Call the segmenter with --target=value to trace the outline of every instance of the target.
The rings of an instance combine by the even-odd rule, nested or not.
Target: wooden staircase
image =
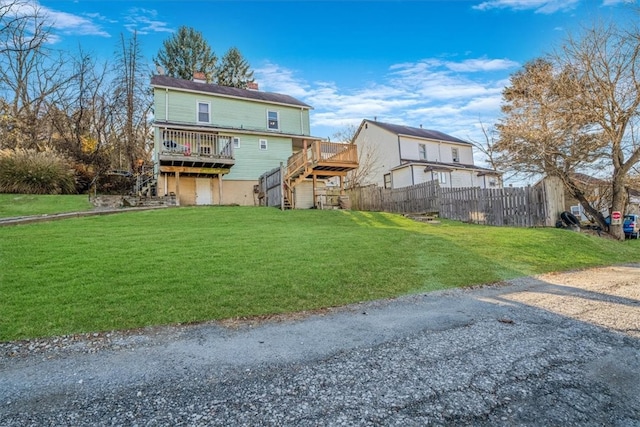
[[[261,205],[276,206],[282,209],[295,209],[295,188],[308,179],[313,179],[313,203],[316,208],[318,201],[317,181],[340,176],[340,187],[342,193],[345,178],[348,172],[358,168],[357,146],[353,144],[333,143],[315,140],[309,143],[304,140],[303,149],[290,156],[286,164],[267,172],[260,177],[257,190]]]
[[[295,187],[309,178],[314,178],[314,201],[316,192],[316,180],[329,178],[337,176],[344,177],[350,171],[358,167],[357,148],[354,144],[345,144],[320,141],[313,141],[309,147],[305,141],[303,149],[289,158],[283,180],[283,185],[285,205],[295,209],[293,193]]]

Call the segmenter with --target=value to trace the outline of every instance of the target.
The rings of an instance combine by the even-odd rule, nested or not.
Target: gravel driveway
[[[534,277],[472,289],[446,291],[356,305],[317,313],[265,321],[149,329],[125,333],[96,334],[0,345],[0,426],[89,425],[163,426],[192,425],[365,426],[369,425],[578,426],[640,426],[640,265],[627,265]]]

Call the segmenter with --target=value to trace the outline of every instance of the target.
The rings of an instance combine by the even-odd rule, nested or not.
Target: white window
[[[424,144],[419,144],[419,159],[424,160],[428,159],[427,158],[427,152],[426,145]]]
[[[439,177],[439,180],[440,184],[446,184],[446,172],[440,172],[438,173]]]
[[[262,150],[267,150],[267,140],[265,139],[259,139],[259,149]]]
[[[581,212],[580,205],[570,206],[571,213],[578,218],[582,217],[581,216]]]
[[[458,148],[452,148],[452,158],[453,162],[459,163],[458,162],[460,161],[459,156],[459,152]]]
[[[240,148],[240,138],[236,137],[234,137],[233,140],[233,145],[235,149]]]
[[[208,102],[200,102],[200,100],[197,104],[197,119],[198,123],[210,123],[210,103]]]
[[[279,113],[276,111],[268,111],[267,114],[267,119],[268,129],[275,130],[279,130]]]

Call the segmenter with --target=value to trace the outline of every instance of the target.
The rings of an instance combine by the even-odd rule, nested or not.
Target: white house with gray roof
[[[354,140],[360,154],[360,168],[366,168],[367,174],[361,179],[360,186],[373,184],[389,188],[400,188],[434,180],[438,181],[442,187],[454,188],[465,187],[496,188],[502,187],[501,172],[474,165],[473,146],[468,142],[438,131],[386,123],[364,119],[358,128]]]

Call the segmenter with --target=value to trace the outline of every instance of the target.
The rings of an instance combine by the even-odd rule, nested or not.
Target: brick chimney
[[[206,83],[206,76],[204,72],[194,72],[192,81],[193,80],[194,82],[205,83]]]
[[[254,82],[248,82],[246,86],[246,89],[251,90],[257,91],[259,90],[258,83]]]

